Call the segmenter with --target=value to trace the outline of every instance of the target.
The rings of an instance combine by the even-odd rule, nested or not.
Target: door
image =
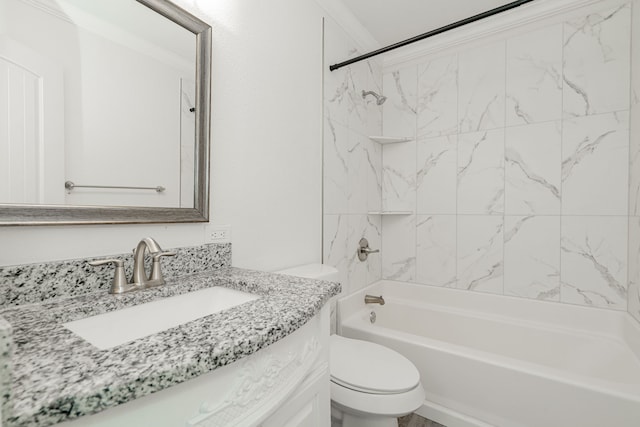
[[[7,37],[0,37],[0,203],[39,204],[64,204],[64,110],[63,77],[61,68],[39,53]]]

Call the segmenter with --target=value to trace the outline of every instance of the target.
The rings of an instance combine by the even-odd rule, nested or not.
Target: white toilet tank
[[[336,268],[322,264],[307,264],[286,269],[274,272],[276,273],[306,278],[338,282],[339,280],[339,273]]]

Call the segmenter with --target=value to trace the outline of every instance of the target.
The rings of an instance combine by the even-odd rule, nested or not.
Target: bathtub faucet
[[[365,304],[378,304],[383,305],[386,303],[385,302],[382,296],[365,295]]]

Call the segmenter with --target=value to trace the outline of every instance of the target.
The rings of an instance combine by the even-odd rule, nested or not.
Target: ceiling
[[[381,47],[393,44],[412,37],[503,5],[511,2],[514,0],[341,0],[345,5],[359,20],[363,25],[379,43]]]

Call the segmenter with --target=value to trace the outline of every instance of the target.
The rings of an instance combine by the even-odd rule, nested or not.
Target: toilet
[[[336,421],[344,427],[397,427],[397,418],[413,412],[422,405],[425,395],[417,368],[406,358],[397,352],[376,343],[333,335],[329,339],[330,353],[330,384],[332,424]],[[293,276],[331,281],[338,281],[338,272],[335,268],[320,264],[310,264],[276,272]]]

